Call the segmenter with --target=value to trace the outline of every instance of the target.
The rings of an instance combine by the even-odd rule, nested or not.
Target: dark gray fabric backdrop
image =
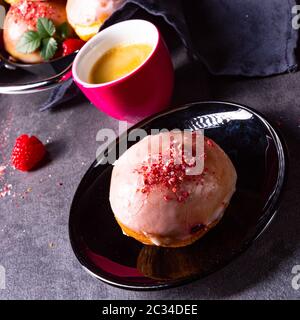
[[[221,75],[266,76],[295,70],[297,66],[297,60],[295,54],[298,38],[298,31],[292,28],[292,7],[297,4],[294,0],[186,0],[127,0],[124,6],[105,23],[104,27],[128,18],[146,18],[154,20],[160,27],[171,50],[175,44],[179,45],[178,39],[181,39],[181,44],[185,46],[191,54],[198,57],[207,67],[211,73]]]

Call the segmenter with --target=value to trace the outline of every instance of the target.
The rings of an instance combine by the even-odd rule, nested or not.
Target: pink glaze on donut
[[[120,223],[134,231],[147,236],[155,245],[161,245],[162,241],[172,241],[172,239],[183,240],[188,238],[200,228],[205,228],[221,218],[235,190],[237,176],[233,164],[223,150],[210,139],[204,138],[204,154],[200,155],[204,160],[204,170],[198,175],[186,175],[183,169],[194,164],[194,154],[184,154],[184,162],[181,167],[174,163],[183,155],[178,150],[185,144],[192,146],[193,142],[193,133],[183,135],[181,131],[171,134],[175,142],[161,148],[161,138],[171,133],[162,133],[146,137],[126,151],[115,164],[112,174],[110,190],[110,203],[115,216]],[[155,146],[159,145],[158,152],[149,154],[149,143]],[[167,157],[172,149],[176,151]],[[165,162],[166,157],[169,162]]]

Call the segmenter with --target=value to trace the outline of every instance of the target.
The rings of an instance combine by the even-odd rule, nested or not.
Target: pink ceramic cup
[[[172,94],[174,82],[174,73],[170,54],[157,28],[150,22],[143,20],[128,20],[116,24],[102,31],[85,44],[76,57],[74,61],[72,71],[74,80],[79,87],[87,97],[97,108],[111,116],[120,120],[132,122],[136,122],[146,117],[156,113],[168,107]],[[149,44],[154,48],[146,60],[139,67],[123,77],[114,81],[101,84],[90,84],[88,80],[91,69],[96,61],[106,52],[110,49],[119,45],[136,44]]]

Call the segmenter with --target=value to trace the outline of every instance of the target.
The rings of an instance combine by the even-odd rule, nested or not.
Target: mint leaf
[[[42,46],[41,51],[40,53],[42,58],[47,61],[54,57],[58,47],[57,41],[52,37],[41,40],[43,41],[42,42]]]
[[[70,37],[71,31],[69,24],[66,22],[64,23],[59,26],[58,25],[57,32],[62,39],[64,40]]]
[[[24,33],[22,37],[20,39],[16,47],[17,51],[21,52],[22,53],[31,53],[38,49],[39,48],[41,44],[41,40],[40,36],[37,32],[33,31],[29,31],[25,33]]]
[[[55,33],[56,30],[55,27],[54,23],[50,20],[46,18],[39,18],[37,22],[37,31],[41,38],[43,38],[52,37]]]

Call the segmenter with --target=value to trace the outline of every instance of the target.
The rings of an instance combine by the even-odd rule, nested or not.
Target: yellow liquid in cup
[[[92,68],[89,77],[89,83],[94,84],[99,84],[108,82],[116,80],[128,74],[140,66],[147,58],[152,50],[152,46],[145,44],[133,44],[129,45],[121,45],[113,48],[109,50],[101,56]]]

